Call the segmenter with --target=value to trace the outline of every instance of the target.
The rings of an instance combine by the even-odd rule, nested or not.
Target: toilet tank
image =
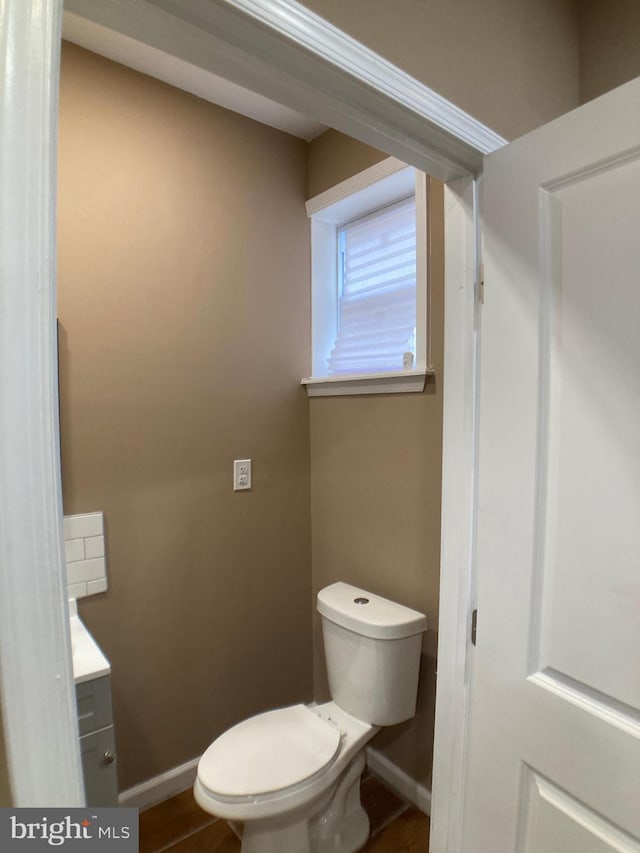
[[[324,646],[329,683],[332,699],[345,711],[366,723],[379,726],[396,724],[415,716],[422,635],[428,625],[424,614],[345,583],[338,582],[320,591],[317,597],[317,608],[322,618]]]

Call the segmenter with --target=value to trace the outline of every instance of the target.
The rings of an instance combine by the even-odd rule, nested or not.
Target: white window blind
[[[403,369],[403,357],[406,352],[415,352],[416,302],[416,205],[413,197],[338,228],[339,270],[338,334],[328,361],[329,375],[370,373]]]

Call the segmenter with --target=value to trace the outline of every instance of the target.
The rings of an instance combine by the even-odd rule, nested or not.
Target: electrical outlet
[[[251,489],[251,459],[243,459],[241,460],[234,460],[234,465],[233,470],[234,474],[233,479],[233,485],[234,491]]]

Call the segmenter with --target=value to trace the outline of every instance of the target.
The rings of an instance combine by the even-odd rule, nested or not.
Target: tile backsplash
[[[104,526],[104,516],[102,512],[64,516],[64,538],[68,591],[69,597],[75,599],[107,591],[107,583]]]

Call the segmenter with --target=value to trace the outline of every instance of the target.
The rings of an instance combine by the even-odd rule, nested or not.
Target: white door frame
[[[445,188],[445,310],[442,491],[441,550],[438,648],[434,755],[433,760],[430,853],[462,853],[461,841],[471,655],[470,630],[472,609],[475,605],[474,564],[478,381],[478,364],[480,332],[480,249],[478,179],[468,176],[449,182]]]
[[[0,690],[10,784],[16,806],[81,806],[84,800],[72,671],[62,543],[62,511],[58,425],[56,327],[56,178],[59,53],[62,0],[4,0],[0,14],[0,328]]]
[[[313,102],[317,119],[450,182],[446,194],[447,273],[446,282],[442,562],[432,852],[457,851],[455,827],[461,804],[466,710],[468,619],[471,603],[471,554],[475,460],[476,311],[475,184],[469,176],[480,172],[483,156],[505,144],[505,140],[412,78],[292,0],[102,0],[67,0],[65,8],[95,24],[148,44],[299,110]],[[1,97],[3,150],[16,155],[0,159],[0,183],[4,189],[0,220],[0,268],[16,270],[0,283],[0,353],[5,369],[0,390],[0,456],[4,482],[0,494],[0,529],[4,532],[0,584],[0,681],[12,792],[17,805],[44,805],[54,794],[35,783],[47,779],[67,805],[77,802],[81,778],[75,738],[73,698],[61,539],[61,512],[55,370],[55,220],[54,216],[59,24],[62,0],[4,0],[5,15],[0,23],[3,68]],[[25,80],[18,104],[6,69],[11,62],[15,80]],[[30,215],[12,223],[12,205],[23,201]],[[23,716],[36,696],[40,712],[34,721]]]

